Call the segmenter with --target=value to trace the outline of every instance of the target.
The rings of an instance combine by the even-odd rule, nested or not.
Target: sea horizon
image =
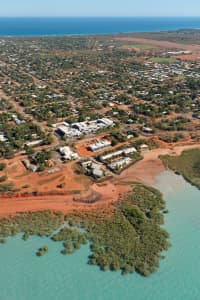
[[[95,17],[89,16],[77,17],[69,16],[71,17],[57,16],[52,17],[48,16],[32,16],[28,17],[18,16],[12,16],[8,17],[0,17],[0,37],[14,37],[18,36],[22,37],[49,36],[82,35],[120,34],[124,34],[140,32],[152,32],[196,29],[200,29],[200,17],[191,16],[179,17],[174,16],[170,17],[152,17],[154,16],[146,17],[141,16],[131,17],[121,17],[123,16],[115,17],[113,16],[109,17]]]

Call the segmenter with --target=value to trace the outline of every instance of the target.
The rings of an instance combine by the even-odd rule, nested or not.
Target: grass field
[[[157,47],[152,45],[144,44],[134,44],[130,46],[133,48],[143,50],[150,50],[158,48]]]
[[[171,58],[170,56],[170,58],[162,57],[154,57],[156,58],[151,58],[150,61],[157,63],[167,63],[165,64],[176,62],[176,59],[175,58]]]

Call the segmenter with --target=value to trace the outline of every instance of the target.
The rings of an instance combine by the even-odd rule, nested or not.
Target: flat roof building
[[[79,155],[71,150],[70,147],[66,146],[62,147],[61,148],[60,146],[59,151],[61,154],[64,160],[69,160],[78,159],[79,157]]]
[[[107,140],[102,140],[100,141],[95,142],[97,143],[91,144],[89,147],[88,146],[89,150],[93,151],[97,151],[107,147],[111,146],[111,142]]]

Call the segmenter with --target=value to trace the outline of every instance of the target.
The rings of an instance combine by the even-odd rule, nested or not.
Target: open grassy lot
[[[145,44],[135,44],[131,45],[132,48],[144,50],[151,50],[157,48],[156,46]]]
[[[174,58],[170,57],[171,58],[165,57],[156,57],[152,58],[149,60],[155,63],[166,63],[167,64],[172,63],[178,61]]]

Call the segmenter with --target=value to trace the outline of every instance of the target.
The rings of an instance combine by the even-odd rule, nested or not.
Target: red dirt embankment
[[[0,198],[0,216],[4,216],[13,215],[20,212],[37,211],[48,210],[57,211],[61,211],[66,214],[74,210],[82,211],[95,210],[101,208],[107,208],[112,207],[113,202],[117,201],[119,198],[121,193],[127,192],[128,190],[127,186],[116,186],[112,182],[108,182],[99,185],[94,183],[88,191],[83,192],[79,195],[73,194],[75,195],[55,195],[47,194],[32,196],[34,195],[20,195],[19,193],[17,197],[13,196],[10,197],[4,196]],[[98,195],[97,201],[93,203],[86,203],[91,199],[95,199],[96,195]]]

